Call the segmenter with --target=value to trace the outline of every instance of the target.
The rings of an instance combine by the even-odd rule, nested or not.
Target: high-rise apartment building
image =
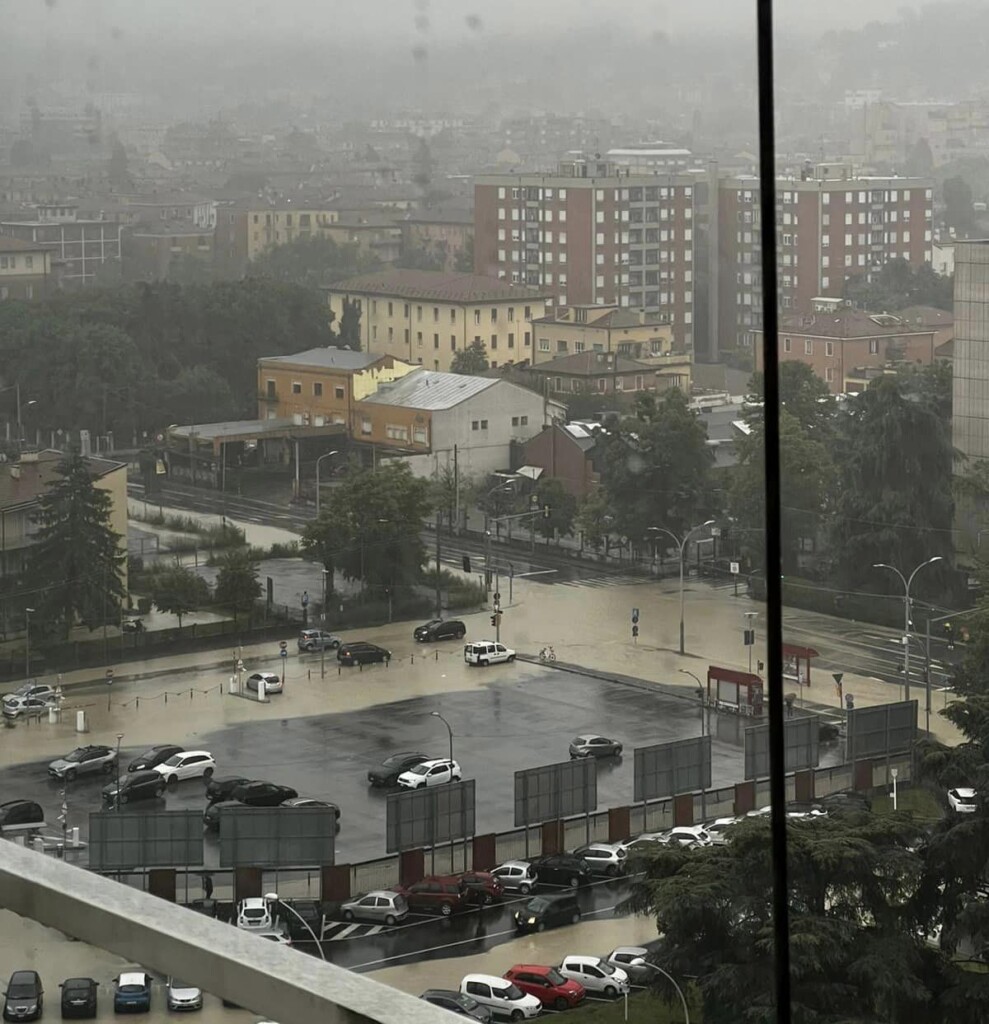
[[[777,182],[777,228],[780,307],[783,313],[811,313],[816,297],[841,297],[847,280],[855,275],[871,275],[891,259],[902,258],[916,268],[931,260],[933,184],[928,178],[855,177],[848,165],[820,165],[800,179],[780,178]],[[761,325],[762,293],[759,188],[756,177],[722,178],[718,190],[717,269],[717,319],[720,349],[749,349]]]
[[[707,179],[703,173],[635,174],[608,161],[575,159],[562,162],[554,174],[531,173],[479,176],[475,181],[474,246],[475,273],[538,289],[559,306],[606,304],[658,313],[668,319],[676,342],[689,348],[694,342],[697,232],[704,218],[697,212],[704,201]]]

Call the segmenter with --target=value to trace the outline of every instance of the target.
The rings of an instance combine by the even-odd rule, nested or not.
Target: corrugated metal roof
[[[395,383],[383,386],[373,395],[367,397],[362,401],[429,410],[439,410],[451,408],[500,382],[487,378],[420,369],[413,371]]]
[[[263,357],[260,361],[264,364],[276,362],[350,370],[364,369],[385,357],[379,354],[340,348],[326,347],[328,348],[316,348],[289,355]]]

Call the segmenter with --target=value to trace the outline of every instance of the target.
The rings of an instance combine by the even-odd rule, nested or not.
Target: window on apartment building
[[[413,442],[420,444],[424,444],[428,443],[427,428],[422,425],[414,425],[413,430]]]
[[[452,352],[456,352],[456,336],[451,334],[450,339],[450,348]]]
[[[440,312],[439,307],[433,307],[433,319],[434,323],[439,322],[440,316]]]
[[[276,382],[272,379],[266,379],[266,397],[272,399],[276,398]]]
[[[367,435],[372,434],[372,421],[367,418],[362,418],[361,429],[362,434]]]
[[[509,322],[514,322],[514,311],[515,313],[514,307],[508,307],[507,312],[507,318]]]
[[[391,424],[386,424],[386,437],[392,440],[408,441],[408,428],[404,426]]]
[[[604,393],[607,389],[607,382],[606,378],[599,378],[597,382],[597,391]]]
[[[302,394],[302,386],[301,382],[292,382],[292,394]]]
[[[530,346],[531,342],[531,334],[527,330],[524,334],[524,346],[526,347]]]
[[[421,322],[423,317],[423,307],[419,304],[416,309],[416,316],[417,322]]]
[[[804,351],[805,355],[813,355],[813,341],[810,339],[804,339]]]
[[[388,302],[387,308],[387,312],[389,317],[393,316],[393,302]]]
[[[520,417],[520,426],[528,426],[528,418],[527,414]]]
[[[490,311],[490,320],[492,323],[496,323],[498,318],[498,312],[497,307],[493,307]]]
[[[480,422],[480,428],[482,431],[488,429],[488,420],[483,418]]]
[[[394,328],[390,326],[387,328],[388,332],[388,341],[391,342],[394,340]]]
[[[417,343],[418,347],[423,347],[423,334],[420,330],[417,333]]]
[[[557,340],[557,353],[566,353],[568,350],[568,345],[567,341],[563,340]]]
[[[372,325],[371,332],[372,340],[377,340],[377,325]]]
[[[339,400],[343,400],[345,396],[345,388],[341,385],[337,385],[334,389],[334,393],[335,399]]]
[[[434,345],[434,349],[438,349],[440,344],[440,339],[439,334],[434,334],[433,337]]]
[[[879,343],[878,339],[869,339],[869,353],[872,355],[877,355],[879,352]]]
[[[377,315],[377,300],[372,298],[371,303],[371,311],[372,315]]]
[[[574,341],[574,353],[582,353],[585,349],[585,343],[582,341]]]
[[[475,431],[479,430],[479,420],[472,420],[471,429]]]
[[[507,343],[509,348],[515,348],[515,337],[514,333],[509,333],[507,337],[508,338]]]
[[[322,382],[313,382],[313,397],[322,397],[323,393],[323,386]]]
[[[788,354],[791,350],[791,339],[788,337],[783,337],[783,351]]]
[[[551,349],[550,340],[546,338],[540,338],[538,346],[540,352],[549,352]]]
[[[449,312],[450,312],[450,323],[455,324],[456,322],[457,310],[452,308]]]
[[[481,310],[476,308],[473,312],[474,325],[479,325],[481,322]]]
[[[25,256],[25,267],[28,269],[33,269],[33,256]]]
[[[830,357],[834,355],[834,343],[830,341],[826,341],[826,350],[825,352],[826,356]]]
[[[515,427],[519,426],[519,417],[517,416],[513,416],[511,420],[511,423],[513,427]]]
[[[825,370],[825,379],[827,383],[832,383],[835,379],[835,375],[834,368],[828,366]]]
[[[496,350],[498,342],[496,333],[490,336],[490,346],[491,350]]]
[[[409,318],[411,310],[410,304],[406,303],[405,302],[403,312],[403,316],[407,319]]]

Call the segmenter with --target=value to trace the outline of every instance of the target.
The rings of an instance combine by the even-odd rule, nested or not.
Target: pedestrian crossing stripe
[[[330,921],[324,921],[321,934],[321,941],[338,941],[349,939],[366,937],[377,934],[385,930],[385,925],[372,925],[348,922]]]

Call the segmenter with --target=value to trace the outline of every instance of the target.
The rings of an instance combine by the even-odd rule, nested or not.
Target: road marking
[[[360,927],[358,924],[350,924],[333,936],[334,940],[342,940],[355,931]]]

